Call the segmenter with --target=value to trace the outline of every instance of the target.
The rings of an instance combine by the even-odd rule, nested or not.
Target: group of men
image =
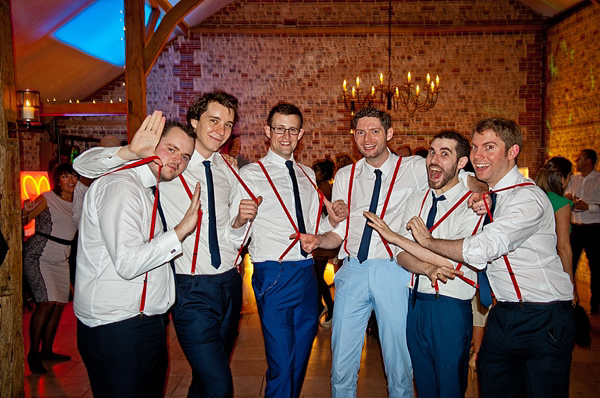
[[[293,104],[281,103],[271,109],[264,129],[270,145],[266,156],[238,171],[216,152],[230,137],[237,115],[237,99],[218,91],[204,95],[188,110],[188,126],[168,124],[163,130],[164,119],[158,111],[148,117],[127,147],[90,149],[75,160],[75,170],[90,178],[111,172],[94,183],[86,196],[81,226],[75,298],[79,346],[95,397],[162,396],[166,370],[165,314],[171,305],[175,332],[194,373],[188,396],[232,397],[232,377],[228,362],[236,337],[241,305],[241,280],[236,268],[239,247],[251,239],[248,249],[254,264],[253,287],[259,312],[268,364],[265,397],[299,397],[318,323],[317,283],[310,253],[315,247],[332,248],[339,246],[344,265],[336,275],[336,310],[333,317],[331,389],[333,397],[355,397],[365,329],[372,309],[376,312],[390,397],[413,397],[413,370],[418,393],[424,397],[465,395],[472,320],[470,305],[477,283],[477,271],[485,268],[498,303],[493,307],[479,362],[484,396],[514,396],[524,387],[528,396],[567,396],[573,335],[571,299],[573,289],[556,253],[553,214],[545,193],[522,177],[515,166],[523,138],[516,123],[499,118],[483,119],[474,129],[471,144],[456,132],[442,132],[433,139],[427,158],[395,156],[386,146],[393,136],[390,115],[373,107],[360,110],[352,120],[355,141],[363,159],[337,172],[331,203],[317,192],[313,170],[294,161],[294,152],[304,133],[302,112]],[[471,193],[488,189],[461,170],[470,155],[477,179],[488,184],[493,193]],[[151,162],[112,173],[116,168],[137,158]],[[321,207],[326,206],[329,216],[321,219]]]

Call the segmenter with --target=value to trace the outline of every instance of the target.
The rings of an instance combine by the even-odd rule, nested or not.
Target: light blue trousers
[[[414,396],[412,381],[412,367],[406,339],[406,326],[409,291],[407,284],[411,275],[393,260],[367,260],[360,264],[356,258],[347,258],[342,267],[335,276],[335,309],[333,317],[332,344],[332,368],[331,381],[333,398],[355,398],[362,350],[364,344],[366,327],[371,311],[375,310],[379,329],[379,333],[390,398],[408,398]]]

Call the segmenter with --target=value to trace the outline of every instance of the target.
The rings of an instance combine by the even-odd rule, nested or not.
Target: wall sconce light
[[[40,95],[39,91],[32,89],[24,89],[16,91],[17,97],[17,121],[28,125],[40,125]]]

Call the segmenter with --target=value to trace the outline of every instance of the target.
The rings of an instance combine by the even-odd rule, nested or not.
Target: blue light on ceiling
[[[125,66],[125,59],[124,4],[123,0],[98,0],[55,31],[53,35],[58,40],[91,56],[120,67]],[[147,25],[152,7],[145,4],[145,24]],[[159,17],[157,25],[161,22]]]

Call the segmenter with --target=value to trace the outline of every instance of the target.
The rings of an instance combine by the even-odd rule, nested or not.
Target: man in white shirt
[[[254,264],[253,287],[261,321],[268,365],[265,398],[299,397],[311,349],[318,325],[318,290],[312,257],[301,249],[300,243],[294,239],[298,234],[308,231],[315,232],[320,215],[319,198],[312,169],[295,162],[293,153],[304,133],[302,113],[296,106],[286,103],[281,103],[272,108],[268,116],[265,132],[270,141],[268,153],[256,163],[249,164],[240,170],[240,175],[252,192],[260,192],[264,199],[256,218],[251,226],[249,252]],[[245,223],[235,222],[231,233],[241,239],[249,226]],[[248,196],[245,190],[239,187],[237,200]],[[331,215],[335,211],[329,207]],[[343,203],[334,205],[343,207]]]
[[[79,350],[88,372],[92,391],[95,397],[161,397],[167,371],[167,350],[165,314],[175,301],[175,288],[173,272],[168,262],[181,253],[181,242],[197,227],[200,187],[196,186],[194,196],[186,214],[173,229],[166,230],[153,209],[158,180],[162,182],[173,180],[184,171],[193,153],[195,133],[177,122],[166,125],[155,152],[162,164],[162,169],[154,162],[107,175],[92,184],[85,198],[80,230],[74,301],[74,310],[78,320],[77,337]],[[140,129],[154,129],[159,133],[163,131],[164,117],[147,117]]]
[[[415,217],[408,224],[416,241],[429,250],[457,262],[464,262],[479,269],[486,268],[491,287],[498,301],[488,315],[488,326],[478,358],[479,372],[483,397],[516,397],[524,390],[528,397],[568,397],[571,354],[574,345],[573,288],[557,254],[554,216],[550,202],[543,191],[519,173],[516,162],[522,143],[522,132],[515,122],[497,117],[480,120],[473,129],[470,155],[477,178],[487,183],[493,191],[490,223],[474,236],[456,240],[445,240],[432,237],[421,219]],[[483,201],[470,199],[474,208],[484,207]]]
[[[367,214],[374,229],[390,242],[405,250],[397,255],[397,263],[413,273],[411,298],[408,311],[407,328],[407,340],[412,362],[418,396],[431,397],[455,397],[464,396],[468,382],[468,363],[472,332],[472,319],[471,300],[475,294],[476,272],[468,267],[458,264],[427,251],[412,240],[412,234],[405,228],[408,221],[415,216],[420,217],[436,238],[464,238],[473,234],[480,217],[469,208],[467,200],[471,193],[464,180],[459,180],[458,173],[467,163],[470,147],[467,139],[454,131],[443,131],[433,138],[426,158],[429,188],[414,194],[408,199],[399,234],[391,231],[387,225],[371,212]],[[460,269],[471,284],[446,272],[446,268]],[[437,285],[436,280],[441,276],[455,278]],[[420,276],[427,275],[432,283]]]
[[[573,253],[573,273],[574,275],[581,255],[584,248],[588,259],[591,275],[590,288],[591,292],[590,307],[592,314],[598,314],[600,307],[600,247],[597,242],[600,235],[600,173],[596,170],[597,154],[593,149],[583,149],[575,161],[578,174],[573,175],[566,190],[565,196],[574,201],[571,216],[572,229],[571,234],[571,245]]]
[[[233,393],[233,384],[229,360],[237,335],[242,299],[242,282],[235,263],[238,248],[228,235],[232,221],[253,219],[258,205],[252,200],[244,200],[237,206],[232,206],[239,182],[227,163],[217,152],[230,136],[237,117],[238,102],[236,98],[224,92],[210,92],[197,99],[187,112],[188,124],[194,128],[197,135],[194,154],[187,168],[180,178],[164,184],[165,188],[161,200],[168,227],[175,225],[185,212],[189,202],[189,191],[199,182],[201,186],[201,199],[203,215],[199,231],[183,242],[183,255],[175,259],[177,299],[172,311],[174,324],[179,342],[192,368],[193,375],[188,397],[230,397]],[[151,135],[136,135],[128,146],[119,148],[91,149],[85,152],[76,159],[74,166],[79,173],[88,177],[93,177],[131,160],[145,157],[158,137]]]
[[[390,151],[386,143],[393,138],[390,115],[375,108],[363,108],[352,118],[352,126],[356,144],[363,157],[354,165],[343,167],[336,175],[331,199],[349,201],[350,213],[347,219],[341,222],[331,231],[317,237],[317,244],[305,246],[311,250],[315,247],[332,248],[342,244],[338,258],[344,258],[344,265],[336,275],[336,309],[333,316],[332,347],[332,397],[355,397],[366,325],[372,310],[376,313],[382,350],[390,397],[413,397],[411,361],[406,342],[406,324],[409,291],[407,287],[411,274],[396,263],[395,258],[399,250],[396,246],[389,247],[366,223],[365,211],[376,213],[381,217],[388,222],[392,231],[399,231],[407,200],[415,192],[424,190],[427,186],[427,173],[424,158],[417,156],[400,158]]]

